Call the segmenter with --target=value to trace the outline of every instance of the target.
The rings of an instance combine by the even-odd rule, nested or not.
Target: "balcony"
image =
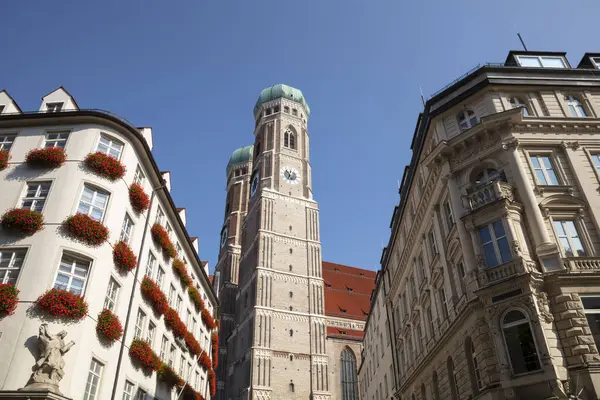
[[[520,257],[518,257],[510,261],[501,265],[491,268],[481,269],[478,275],[478,279],[480,287],[489,285],[499,281],[530,272],[535,270],[535,263],[531,261],[527,261]]]
[[[475,190],[467,195],[467,199],[471,211],[474,211],[486,205],[502,199],[506,199],[510,201],[514,201],[514,189],[512,186],[505,182],[497,180],[489,183]]]
[[[596,257],[572,257],[563,259],[566,268],[569,272],[578,273],[600,273],[600,258]]]

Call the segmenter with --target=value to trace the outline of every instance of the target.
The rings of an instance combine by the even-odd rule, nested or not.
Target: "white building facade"
[[[41,323],[46,322],[51,333],[66,331],[66,341],[72,340],[75,344],[64,356],[64,376],[60,382],[60,390],[65,397],[73,399],[175,399],[177,392],[158,380],[156,371],[148,374],[139,369],[127,352],[135,337],[147,340],[156,354],[167,363],[202,397],[210,398],[210,371],[199,364],[197,359],[165,324],[165,318],[155,313],[151,305],[142,296],[139,285],[146,274],[155,281],[192,334],[207,353],[211,354],[211,329],[204,324],[200,313],[172,268],[172,260],[164,255],[152,236],[151,227],[157,222],[165,228],[192,281],[190,287],[196,287],[203,299],[205,309],[214,316],[217,304],[206,272],[200,265],[197,240],[192,240],[186,230],[185,209],[176,209],[170,194],[170,175],[159,171],[152,155],[152,133],[150,128],[137,128],[109,113],[80,109],[74,99],[62,87],[44,97],[39,112],[23,113],[7,92],[0,92],[0,149],[10,153],[9,165],[0,172],[0,214],[12,208],[33,208],[43,214],[45,221],[43,229],[30,236],[19,236],[5,230],[0,230],[0,284],[12,283],[20,292],[15,313],[0,320],[0,398],[6,393],[11,393],[27,385],[38,356],[37,334]],[[36,299],[51,288],[64,289],[83,296],[89,307],[88,315],[78,322],[55,319],[37,309]],[[77,213],[83,213],[104,224],[109,230],[108,241],[93,248],[72,239],[62,228],[63,220]],[[127,169],[123,178],[111,181],[87,169],[83,162],[87,154],[101,152],[117,158]],[[31,149],[60,146],[67,154],[67,161],[58,168],[33,168],[24,161]],[[96,333],[97,316],[105,308],[110,309],[126,328],[124,337],[109,346]],[[113,262],[113,245],[121,240],[127,242],[138,259],[137,268],[125,273],[118,271]],[[138,183],[150,198],[150,209],[137,213],[130,204],[129,188],[132,183]]]

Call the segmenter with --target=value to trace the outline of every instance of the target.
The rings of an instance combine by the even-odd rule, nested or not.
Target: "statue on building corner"
[[[32,375],[29,384],[21,390],[44,391],[50,391],[60,395],[59,384],[60,380],[65,376],[64,369],[65,364],[63,356],[75,343],[72,341],[65,343],[64,339],[67,335],[67,331],[62,331],[57,334],[53,335],[48,332],[48,324],[44,323],[40,325],[38,337],[39,357],[34,366],[35,370]]]

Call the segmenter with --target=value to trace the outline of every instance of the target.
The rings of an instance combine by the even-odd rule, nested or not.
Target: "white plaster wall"
[[[2,91],[0,91],[0,106],[4,106],[4,108],[1,113],[3,114],[18,113],[19,113],[19,110],[12,99],[9,96],[6,92]]]

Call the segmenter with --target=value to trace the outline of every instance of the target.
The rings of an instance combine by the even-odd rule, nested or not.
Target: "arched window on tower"
[[[342,394],[342,400],[358,400],[358,388],[357,365],[356,358],[352,350],[347,347],[342,351],[340,358],[340,374]]]
[[[294,132],[292,130],[288,129],[284,134],[284,147],[292,149],[296,149],[296,136]]]

